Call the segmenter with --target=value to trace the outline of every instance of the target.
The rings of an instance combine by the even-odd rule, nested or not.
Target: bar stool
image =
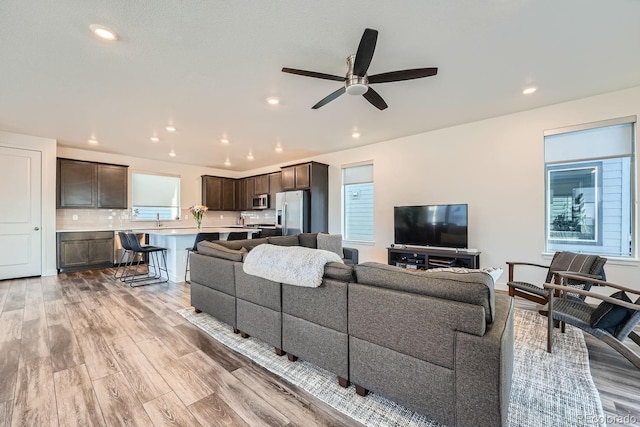
[[[240,240],[247,239],[248,237],[248,233],[246,232],[229,232],[228,236],[226,240],[230,241],[233,240]]]
[[[197,246],[199,242],[204,241],[213,241],[220,240],[220,232],[211,232],[209,233],[199,233],[196,235],[193,247],[186,248],[187,252],[187,258],[185,268],[185,280],[186,284],[191,282],[187,279],[187,274],[189,271],[190,256],[191,252],[197,251]]]
[[[122,277],[128,264],[133,258],[133,253],[131,248],[128,242],[128,238],[125,232],[120,231],[122,232],[118,232],[118,236],[122,247],[124,250],[121,257],[113,276],[114,279],[118,279]],[[122,271],[119,276],[118,274],[122,267]]]
[[[168,274],[166,258],[166,248],[148,245],[141,246],[135,234],[131,233],[126,233],[129,246],[130,246],[134,256],[129,264],[123,281],[132,287],[143,286],[168,282],[169,279]],[[147,274],[137,272],[141,261],[139,257],[133,274],[129,274],[128,270],[133,266],[133,260],[138,253],[148,257]],[[164,270],[166,278],[161,277]],[[133,285],[137,282],[142,282],[138,285]],[[153,275],[150,273],[153,266]],[[162,258],[162,265],[159,259]],[[153,258],[153,263],[151,262]]]

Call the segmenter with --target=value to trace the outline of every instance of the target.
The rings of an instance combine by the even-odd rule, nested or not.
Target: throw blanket
[[[280,246],[268,244],[262,244],[257,246],[247,254],[243,264],[244,273],[261,277],[276,282],[305,287],[317,287],[321,285],[325,264],[329,262],[344,262],[337,254],[333,252],[297,246]]]

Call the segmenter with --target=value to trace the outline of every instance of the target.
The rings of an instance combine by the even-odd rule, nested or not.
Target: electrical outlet
[[[220,219],[224,219],[224,217],[221,213],[220,218]]]
[[[73,221],[77,221],[78,219],[78,215],[74,214],[73,216],[72,214],[72,219]]]

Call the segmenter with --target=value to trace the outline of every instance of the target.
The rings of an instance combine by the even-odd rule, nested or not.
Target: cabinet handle
[[[34,231],[39,231],[40,229],[40,228],[36,226],[35,228],[34,226]]]

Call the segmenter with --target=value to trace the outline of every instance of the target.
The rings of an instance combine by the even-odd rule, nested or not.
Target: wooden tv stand
[[[425,269],[445,267],[461,267],[473,269],[478,269],[480,265],[480,252],[461,249],[427,248],[407,247],[397,245],[388,248],[388,264],[411,269]]]

